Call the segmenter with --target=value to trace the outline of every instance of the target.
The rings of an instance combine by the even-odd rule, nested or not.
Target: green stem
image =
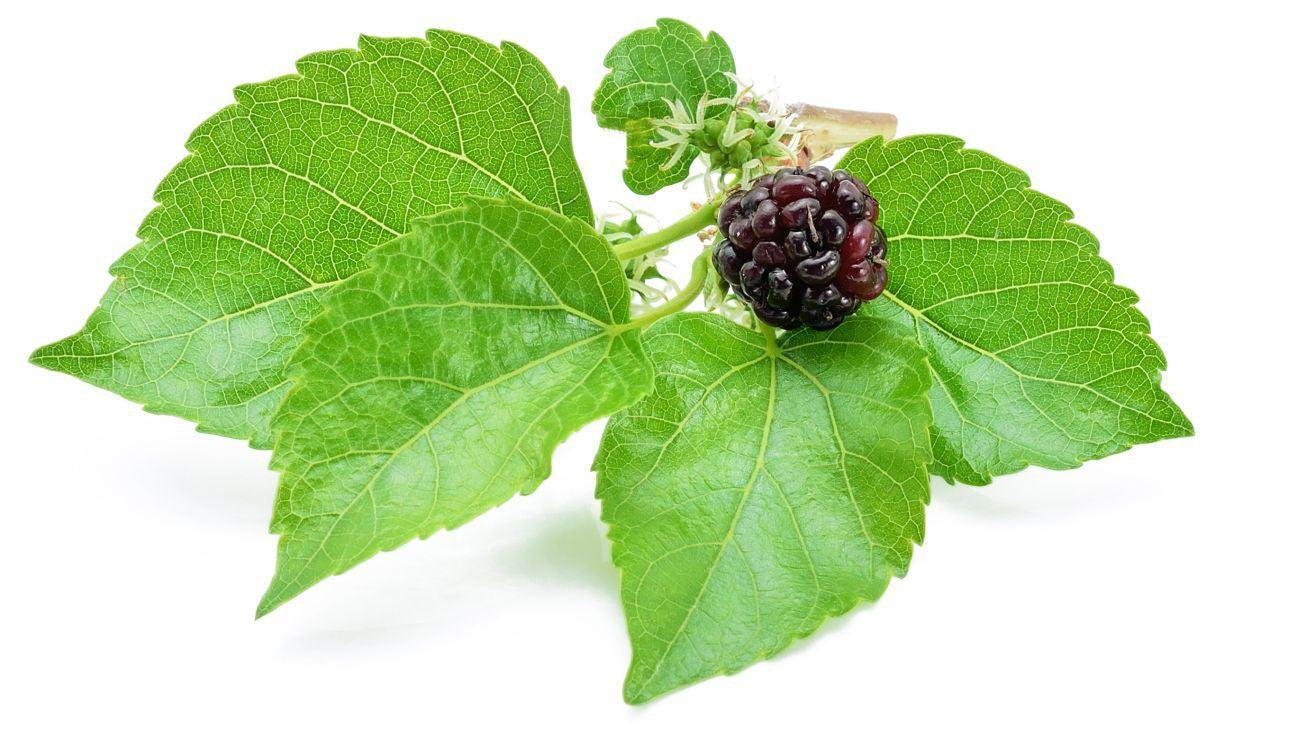
[[[709,264],[709,251],[707,249],[697,257],[692,266],[691,278],[678,294],[664,303],[645,312],[627,324],[628,328],[643,328],[664,317],[680,311],[693,302],[703,289],[710,269]]]
[[[716,211],[722,201],[722,197],[717,197],[681,219],[662,229],[634,238],[614,247],[614,252],[617,258],[625,261],[656,250],[700,231],[714,222]]]
[[[755,318],[759,332],[764,336],[767,347],[767,352],[771,355],[776,355],[780,353],[775,330],[772,326]]]

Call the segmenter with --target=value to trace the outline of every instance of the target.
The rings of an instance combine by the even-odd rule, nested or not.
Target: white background
[[[521,727],[579,731],[810,731],[953,732],[1297,731],[1298,542],[1296,320],[1300,259],[1295,18],[1279,3],[850,3],[660,2],[632,10],[610,2],[569,10],[547,2],[314,2],[298,6],[228,0],[132,7],[117,3],[7,3],[0,145],[5,280],[0,292],[3,482],[0,534],[0,731],[466,731]],[[533,496],[512,501],[462,529],[379,556],[254,624],[253,608],[272,571],[275,541],[266,531],[275,482],[264,454],[24,362],[31,349],[77,330],[108,284],[107,266],[132,243],[155,184],[181,156],[187,132],[230,100],[233,85],[285,74],[305,52],[353,45],[357,34],[414,35],[436,26],[526,45],[572,93],[576,147],[598,210],[615,198],[673,218],[688,200],[681,191],[642,201],[621,190],[622,136],[596,128],[588,110],[609,45],[662,13],[725,35],[743,74],[793,100],[898,113],[901,133],[950,132],[1031,172],[1036,188],[1064,200],[1100,239],[1121,283],[1135,288],[1171,365],[1163,383],[1196,424],[1197,437],[1150,445],[1066,473],[1030,469],[980,489],[935,484],[926,540],[910,570],[877,604],[834,621],[775,660],[632,709],[619,699],[629,649],[588,466],[601,426],[590,426],[559,449],[555,475]]]

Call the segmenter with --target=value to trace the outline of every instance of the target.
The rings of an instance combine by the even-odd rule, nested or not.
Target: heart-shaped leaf
[[[256,447],[270,447],[269,419],[288,388],[284,367],[326,290],[363,267],[364,255],[376,246],[408,231],[412,218],[459,206],[467,195],[516,196],[590,222],[590,203],[572,152],[568,98],[537,59],[511,43],[497,48],[472,37],[431,30],[425,39],[362,38],[358,49],[316,53],[297,62],[298,74],[236,89],[236,102],[201,125],[186,144],[191,153],[162,181],[155,194],[158,205],[138,230],[141,242],[112,266],[113,283],[81,332],[36,351],[34,363],[70,374],[144,404],[150,411],[180,416],[198,423],[200,430],[248,440]]]
[[[693,313],[668,318],[646,331],[645,344],[656,370],[653,393],[609,422],[596,464],[604,520],[609,524],[615,564],[622,570],[622,597],[634,651],[624,694],[633,704],[713,675],[734,672],[776,653],[864,599],[879,598],[890,578],[905,574],[914,545],[922,539],[929,484],[929,374],[911,333],[888,321],[858,316],[831,332],[800,330],[775,341],[715,315]]]
[[[649,387],[650,375],[638,330],[628,324],[629,295],[622,269],[607,242],[587,224],[517,200],[470,200],[466,206],[415,222],[414,232],[375,249],[369,267],[326,295],[324,311],[308,325],[304,343],[292,360],[293,386],[274,422],[278,437],[272,465],[283,472],[272,527],[281,537],[276,575],[258,611],[264,614],[319,580],[340,573],[375,554],[441,529],[458,526],[518,493],[530,493],[550,472],[550,452],[571,432],[636,400]]]
[[[966,149],[958,138],[928,135],[883,142],[879,137],[863,142],[847,153],[840,165],[862,178],[881,203],[881,223],[889,238],[890,287],[876,309],[914,334],[926,350],[933,377],[935,474],[974,485],[1032,464],[1061,470],[1147,442],[1191,434],[1192,425],[1159,385],[1165,357],[1149,335],[1149,322],[1134,306],[1137,296],[1129,289],[1114,285],[1112,267],[1099,256],[1096,237],[1072,221],[1070,208],[1030,188],[1026,174],[986,153]]]

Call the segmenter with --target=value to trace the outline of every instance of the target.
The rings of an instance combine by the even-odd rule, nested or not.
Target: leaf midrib
[[[753,470],[738,500],[734,515],[695,597],[689,606],[673,636],[667,641],[654,667],[637,690],[635,698],[639,698],[652,684],[697,610],[725,553],[734,537],[735,532],[759,476],[766,473],[791,515],[802,549],[810,567],[820,597],[821,585],[807,545],[784,491],[766,466],[766,457],[775,415],[777,361],[785,362],[801,374],[823,397],[839,455],[839,473],[844,481],[846,493],[853,506],[864,541],[873,546],[872,537],[866,525],[866,517],[854,491],[847,467],[847,457],[852,456],[868,463],[882,476],[900,488],[904,488],[907,482],[896,478],[867,456],[848,451],[844,443],[830,391],[818,378],[778,349],[766,350],[760,357],[732,368],[714,386],[738,372],[766,359],[770,361],[769,399],[764,418],[763,434]],[[805,620],[815,611],[817,600],[813,601],[805,615]],[[700,403],[696,404],[679,425],[683,425]],[[897,575],[898,569],[890,569],[890,574]]]
[[[1159,418],[1139,409],[1116,400],[1086,383],[1079,383],[1027,374],[1019,370],[998,355],[962,338],[935,321],[922,311],[913,307],[890,291],[885,291],[884,296],[908,313],[918,322],[924,322],[947,338],[1001,365],[1020,380],[1027,380],[1065,386],[1084,390],[1123,410],[1130,411],[1158,423],[1181,429],[1181,425],[1163,418]],[[1029,402],[1042,414],[1041,409],[1031,399]],[[1109,373],[1093,380],[1103,379],[1115,373]],[[1082,440],[1071,437],[1072,440]]]
[[[43,354],[48,347],[39,350],[32,360],[40,364],[43,360],[56,359],[101,359],[112,356],[127,350],[184,337],[190,337],[202,330],[219,323],[260,310],[305,294],[340,283],[342,279],[314,284],[316,285],[288,292],[280,296],[254,304],[239,310],[206,320],[185,331],[140,341],[129,341],[122,346],[110,351],[85,354]],[[131,288],[141,286],[128,283],[124,287]],[[50,348],[63,343],[56,341]]]
[[[561,356],[602,338],[609,338],[612,343],[620,332],[614,329],[606,328],[588,337],[571,343],[562,348],[548,353],[479,385],[466,390],[450,403],[423,427],[391,452],[388,459],[374,471],[364,487],[339,511],[334,516],[334,522],[321,536],[321,540],[308,559],[300,564],[299,571],[290,579],[279,585],[287,588],[296,585],[319,554],[341,521],[364,495],[373,497],[373,486],[388,469],[396,458],[426,436],[450,413],[471,398]],[[279,604],[281,600],[276,598],[273,603],[262,605],[265,613]],[[289,513],[298,516],[292,508],[293,501],[291,497],[287,504]]]
[[[616,516],[620,509],[644,483],[652,477],[669,449],[684,432],[686,425],[713,392],[733,376],[761,361],[766,358],[765,354],[752,360],[730,368],[712,383],[703,386],[701,394],[699,398],[686,413],[681,420],[677,421],[673,432],[661,447],[650,469],[635,484],[628,488],[622,500],[609,511],[610,518]]]
[[[770,363],[769,394],[764,419],[763,432],[754,468],[744,488],[726,534],[719,544],[719,549],[709,568],[697,594],[688,609],[672,638],[666,643],[657,663],[638,689],[636,699],[640,697],[654,680],[697,609],[728,546],[733,539],[735,531],[759,476],[764,471],[771,430],[775,415],[776,383],[776,369],[777,355],[766,351],[760,359],[767,358]]]

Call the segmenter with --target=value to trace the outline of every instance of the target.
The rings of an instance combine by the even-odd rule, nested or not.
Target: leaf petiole
[[[690,280],[683,286],[680,292],[664,303],[645,312],[627,323],[627,328],[643,328],[664,317],[680,311],[693,302],[703,289],[710,269],[709,262],[710,249],[705,249],[693,262]]]
[[[716,197],[693,212],[664,228],[651,233],[647,233],[613,247],[615,256],[619,259],[625,261],[656,250],[698,232],[713,223],[717,209],[722,201],[722,197]]]
[[[778,355],[780,351],[774,327],[760,320],[755,319],[758,331],[762,334],[765,340],[766,348],[769,355],[774,356]]]

